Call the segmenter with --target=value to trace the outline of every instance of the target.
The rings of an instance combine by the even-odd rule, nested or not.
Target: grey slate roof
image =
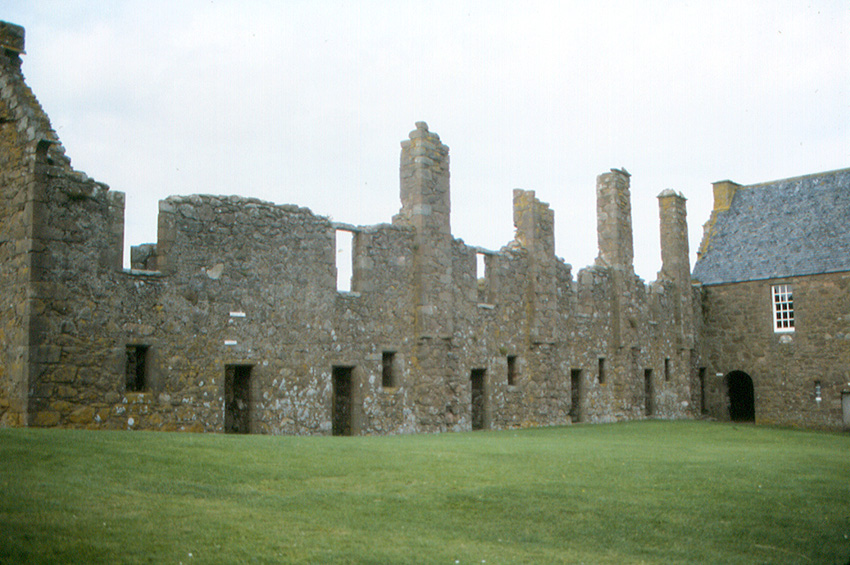
[[[716,284],[844,271],[850,271],[850,168],[835,171],[740,187],[734,195],[729,211],[719,212],[706,251],[694,266],[693,278],[705,284]]]

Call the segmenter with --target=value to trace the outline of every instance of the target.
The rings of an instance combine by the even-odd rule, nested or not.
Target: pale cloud
[[[170,194],[205,193],[249,195],[281,203],[295,203],[347,223],[368,224],[388,221],[398,208],[398,142],[422,119],[451,147],[453,232],[470,244],[498,249],[512,238],[511,189],[532,189],[556,211],[557,253],[577,269],[591,263],[596,255],[595,176],[617,166],[631,171],[637,272],[651,280],[660,266],[656,195],[666,187],[682,191],[688,197],[692,253],[696,249],[711,206],[710,182],[725,178],[750,183],[850,166],[850,37],[850,11],[845,2],[207,2],[35,2],[4,8],[0,17],[27,27],[26,77],[50,116],[76,167],[127,195],[127,240],[133,244],[155,240],[156,201]]]

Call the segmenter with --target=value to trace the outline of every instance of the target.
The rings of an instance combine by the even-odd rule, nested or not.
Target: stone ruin
[[[554,251],[554,212],[531,191],[513,191],[514,239],[497,252],[470,246],[450,234],[449,148],[421,121],[401,145],[400,185],[401,209],[390,223],[371,226],[342,225],[301,207],[232,196],[172,196],[159,203],[157,243],[132,247],[131,269],[123,269],[124,195],[73,169],[47,117],[22,77],[23,28],[0,23],[0,175],[2,179],[0,273],[4,290],[0,318],[0,425],[286,434],[384,434],[495,429],[658,417],[692,417],[700,395],[695,356],[695,301],[690,275],[684,196],[667,190],[659,196],[663,266],[657,281],[647,285],[634,274],[629,174],[621,169],[600,174],[596,183],[599,254],[595,264],[576,273]],[[351,233],[353,262],[350,291],[337,290],[336,233]]]

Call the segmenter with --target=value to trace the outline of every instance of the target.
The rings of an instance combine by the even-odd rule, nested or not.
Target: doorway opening
[[[582,369],[571,369],[570,373],[571,395],[571,401],[570,414],[571,422],[576,423],[580,422],[582,417],[582,411],[581,409],[583,397],[582,374]]]
[[[232,434],[250,434],[250,396],[251,365],[225,365],[225,433]]]
[[[486,425],[486,402],[485,385],[486,369],[478,368],[471,371],[471,402],[472,430],[479,430],[485,429]]]
[[[732,371],[726,376],[726,381],[729,399],[729,415],[731,420],[737,422],[755,422],[754,396],[754,389],[752,380],[749,375],[741,371]]]
[[[337,436],[352,436],[352,423],[353,367],[348,367],[334,366],[332,370],[332,435]]]

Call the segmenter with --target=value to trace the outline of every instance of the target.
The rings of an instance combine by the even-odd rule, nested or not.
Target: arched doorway
[[[749,375],[741,371],[732,371],[727,375],[726,380],[729,402],[729,416],[732,421],[741,422],[755,422],[754,396],[754,389],[752,380]]]

